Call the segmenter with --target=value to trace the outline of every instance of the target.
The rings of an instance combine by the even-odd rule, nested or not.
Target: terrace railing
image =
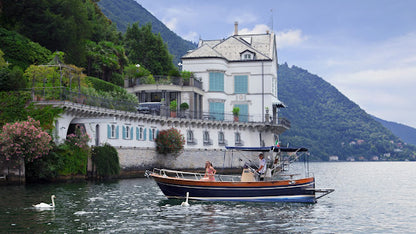
[[[84,94],[85,93],[71,91],[64,87],[58,88],[60,87],[49,88],[45,87],[43,88],[37,88],[31,89],[32,96],[32,100],[36,102],[47,101],[69,101],[75,103],[112,109],[126,111],[137,112],[138,103],[131,102],[123,100],[110,99]]]
[[[187,78],[180,77],[164,76],[148,76],[144,77],[140,77],[131,79],[127,79],[126,78],[125,83],[127,87],[131,87],[143,85],[150,85],[154,84],[161,85],[167,85],[188,86],[195,87],[201,89],[202,89],[202,83],[203,82],[198,79],[193,77]]]
[[[139,103],[131,102],[123,100],[109,99],[72,91],[64,87],[56,87],[52,88],[45,87],[41,88],[35,88],[31,89],[32,98],[34,102],[51,101],[68,101],[85,105],[95,106],[105,108],[119,110],[164,117],[170,117],[175,116],[175,118],[186,119],[198,119],[214,121],[234,122],[236,118],[231,114],[222,113],[202,112],[200,111],[196,112],[185,110],[178,111],[173,115],[168,106],[164,105],[160,106],[160,111],[156,112],[148,112],[144,113],[138,111]],[[255,123],[264,122],[265,124],[276,125],[281,125],[290,128],[290,121],[284,118],[280,118],[275,121],[271,120],[267,121],[260,121],[260,115],[239,115],[239,122]]]

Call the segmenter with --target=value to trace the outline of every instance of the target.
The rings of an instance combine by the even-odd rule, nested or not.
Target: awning
[[[277,102],[273,102],[272,105],[277,107],[278,108],[286,108],[287,107],[283,102],[279,101]]]

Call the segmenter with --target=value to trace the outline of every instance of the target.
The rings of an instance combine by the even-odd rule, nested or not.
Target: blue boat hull
[[[309,178],[298,180],[276,181],[252,182],[212,182],[192,180],[180,179],[172,177],[164,177],[153,174],[152,176],[166,197],[171,199],[184,198],[186,197],[186,193],[189,192],[189,199],[211,201],[240,201],[263,202],[297,202],[314,203],[316,202],[315,193],[315,185],[314,178]]]

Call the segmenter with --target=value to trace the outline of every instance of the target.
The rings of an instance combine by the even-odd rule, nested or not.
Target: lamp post
[[[135,65],[137,69],[137,77],[134,78],[135,82],[134,81],[135,85],[138,85],[139,83],[139,79],[138,81],[139,75],[139,73],[140,69],[139,71],[140,65],[141,64],[137,64]]]

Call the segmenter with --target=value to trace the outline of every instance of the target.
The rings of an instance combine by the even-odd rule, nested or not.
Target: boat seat
[[[242,175],[241,178],[241,182],[252,182],[256,181],[255,178],[254,173],[249,170],[251,169],[245,168],[247,169],[243,169]]]

